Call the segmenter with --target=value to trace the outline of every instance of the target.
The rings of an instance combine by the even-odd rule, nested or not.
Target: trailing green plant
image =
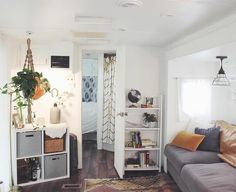
[[[43,94],[49,91],[50,91],[50,87],[49,83],[47,79],[43,77],[42,73],[35,72],[29,69],[24,68],[22,71],[17,72],[17,75],[12,77],[10,82],[4,85],[3,88],[0,88],[2,94],[14,94],[15,96],[14,100],[13,98],[13,103],[14,101],[16,105],[16,109],[20,112],[19,113],[21,120],[23,120],[22,110],[27,106],[33,105],[32,104],[32,99],[36,99],[40,98]]]

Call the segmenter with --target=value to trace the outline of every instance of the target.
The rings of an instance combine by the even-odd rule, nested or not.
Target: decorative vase
[[[50,123],[55,124],[60,123],[60,109],[58,108],[56,103],[53,104],[55,105],[51,108],[50,113]]]
[[[157,124],[157,122],[149,122],[148,125],[149,128],[155,128]]]

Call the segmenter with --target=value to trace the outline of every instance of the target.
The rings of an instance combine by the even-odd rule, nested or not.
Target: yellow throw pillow
[[[203,135],[189,133],[185,131],[180,131],[176,136],[171,143],[171,144],[176,146],[182,148],[192,151],[196,151],[196,150],[201,142],[202,142],[205,136]]]

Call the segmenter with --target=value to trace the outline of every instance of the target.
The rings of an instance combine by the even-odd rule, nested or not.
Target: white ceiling
[[[30,29],[33,33],[32,38],[39,39],[56,39],[66,40],[71,39],[85,43],[89,41],[95,43],[104,42],[136,44],[161,46],[172,42],[184,36],[220,20],[236,12],[236,0],[143,0],[143,6],[138,8],[121,8],[116,5],[116,0],[19,0],[0,0],[0,31],[17,37],[23,39],[26,37],[25,31]],[[111,20],[112,24],[96,25],[82,25],[75,22],[75,16],[90,16],[103,17]],[[121,30],[126,28],[126,32]],[[85,38],[88,31],[87,36],[90,38]],[[169,14],[174,16],[166,16]]]

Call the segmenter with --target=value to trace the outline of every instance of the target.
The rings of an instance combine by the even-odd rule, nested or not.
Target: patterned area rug
[[[171,178],[167,175],[163,173],[161,173],[156,176],[138,177],[123,179],[85,179],[85,192],[121,192],[119,191],[128,192],[180,192],[180,191],[177,186]]]

